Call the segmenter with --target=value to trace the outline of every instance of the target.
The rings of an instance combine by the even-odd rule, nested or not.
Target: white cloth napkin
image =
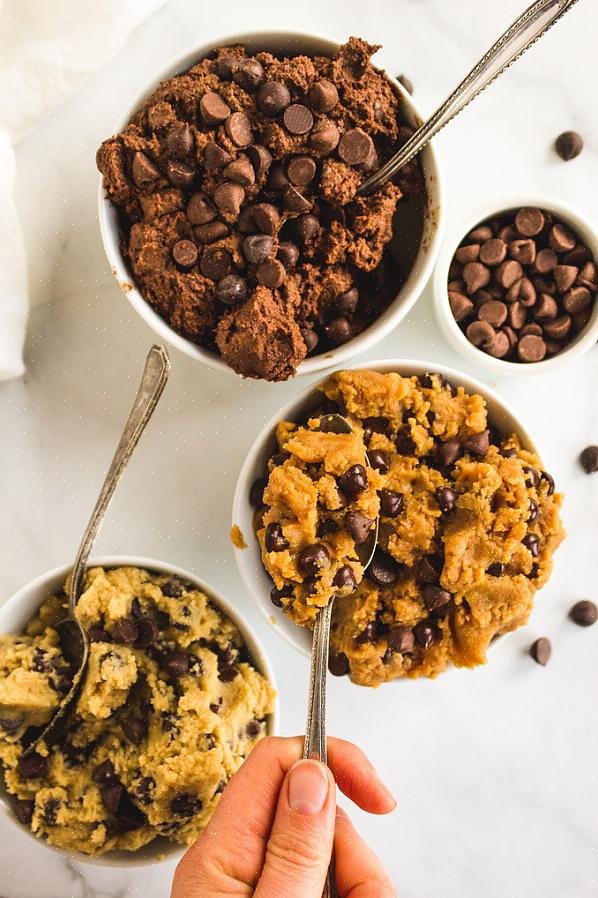
[[[165,0],[0,0],[0,380],[18,376],[24,372],[22,353],[28,307],[27,266],[24,242],[14,202],[15,161],[13,147],[44,118],[75,91],[89,74],[104,65],[119,49],[136,26],[163,4]]]

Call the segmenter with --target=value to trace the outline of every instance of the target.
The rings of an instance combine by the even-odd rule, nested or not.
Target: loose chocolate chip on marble
[[[333,676],[342,677],[349,673],[349,662],[347,656],[343,653],[335,653],[331,651],[328,658],[328,669]]]
[[[280,215],[277,208],[273,204],[267,203],[260,203],[252,207],[253,222],[260,232],[271,236],[275,236],[278,230],[280,222]]]
[[[422,594],[427,610],[431,612],[439,609],[447,605],[452,599],[452,594],[438,586],[431,584],[426,584],[422,589]]]
[[[140,745],[147,736],[147,722],[140,718],[135,716],[129,716],[131,717],[122,718],[120,724],[124,734],[130,742],[136,745]]]
[[[546,344],[542,337],[527,333],[519,341],[517,347],[518,356],[520,361],[528,363],[535,363],[543,360],[546,354]]]
[[[371,528],[374,521],[359,511],[350,511],[345,517],[345,526],[356,544],[361,544],[367,539]]]
[[[206,144],[204,151],[204,163],[207,168],[221,168],[228,164],[232,158],[229,152],[215,143],[210,142]]]
[[[472,294],[488,285],[491,278],[491,274],[490,270],[479,262],[470,262],[465,265],[462,272],[468,294]]]
[[[380,514],[386,517],[395,518],[400,514],[404,506],[404,494],[390,489],[385,488],[379,491],[380,505]]]
[[[246,259],[250,264],[259,265],[267,260],[272,254],[274,246],[274,242],[271,236],[263,234],[251,235],[245,238],[242,245],[243,253]]]
[[[413,629],[415,639],[417,643],[421,648],[426,649],[430,647],[439,637],[439,631],[431,621],[427,620],[421,620]]]
[[[141,648],[146,648],[155,642],[159,634],[159,630],[155,621],[148,617],[143,617],[137,621],[138,629],[138,636],[135,644]]]
[[[138,626],[135,620],[127,618],[121,618],[116,623],[112,630],[112,635],[114,642],[122,644],[130,644],[134,643],[138,636]]]
[[[570,610],[569,615],[571,620],[580,626],[585,627],[593,626],[598,619],[598,608],[594,602],[587,600],[583,600],[574,604]]]
[[[142,151],[137,151],[133,157],[131,169],[132,178],[136,186],[143,187],[159,178],[160,176],[160,171],[148,157]]]
[[[505,571],[506,567],[503,563],[499,562],[494,562],[489,565],[486,572],[491,576],[496,577],[500,577],[504,576]]]
[[[229,253],[226,249],[219,247],[207,247],[203,252],[200,261],[200,268],[205,277],[215,281],[220,281],[229,274],[231,267],[231,257]]]
[[[216,288],[216,295],[219,301],[228,306],[238,305],[246,300],[248,293],[247,284],[244,278],[235,274],[229,274],[219,281]]]
[[[307,213],[312,207],[312,202],[303,195],[297,188],[290,184],[284,189],[283,196],[283,200],[285,208],[290,211],[300,213]]]
[[[370,450],[367,454],[369,465],[383,474],[387,474],[390,469],[390,457],[388,453],[382,450]]]
[[[292,241],[284,241],[279,246],[277,252],[277,258],[282,262],[286,269],[294,268],[299,258],[300,252],[298,247]]]
[[[297,566],[299,571],[304,578],[315,576],[323,569],[329,566],[330,562],[330,555],[328,550],[324,544],[320,543],[315,543],[304,548],[299,554],[297,560]]]
[[[530,646],[529,653],[535,662],[543,666],[547,664],[550,659],[552,653],[552,649],[550,641],[544,637],[538,639]]]
[[[226,133],[230,140],[238,147],[246,147],[253,143],[253,137],[252,124],[251,120],[247,114],[243,112],[233,112],[226,120],[224,125]]]
[[[283,264],[278,259],[268,259],[260,264],[256,273],[256,277],[259,283],[271,289],[279,288],[284,283],[286,276],[286,271]]]
[[[216,217],[216,210],[204,193],[200,192],[196,192],[190,198],[186,208],[186,215],[190,222],[195,225],[201,225],[211,221]]]
[[[219,94],[213,91],[208,91],[201,97],[199,105],[200,114],[203,121],[208,125],[217,125],[225,121],[231,113],[231,109]]]
[[[341,136],[338,147],[338,155],[345,163],[351,166],[361,165],[367,161],[374,149],[372,138],[362,128],[351,128]]]
[[[344,317],[337,317],[328,323],[324,328],[327,338],[335,345],[339,345],[349,341],[352,337],[352,328],[350,322]]]
[[[303,104],[296,103],[290,105],[284,110],[283,117],[283,121],[286,128],[291,134],[298,135],[302,135],[307,133],[311,130],[314,121],[312,111]]]
[[[580,455],[580,463],[586,473],[590,474],[598,472],[598,446],[594,445],[590,445],[583,450]]]
[[[340,138],[340,133],[336,124],[328,119],[322,119],[315,124],[310,134],[309,141],[310,146],[315,150],[324,155],[331,153],[338,145]]]
[[[294,225],[295,234],[298,242],[303,246],[312,242],[316,237],[320,228],[320,224],[319,219],[314,215],[309,213],[301,215],[295,220]]]
[[[271,522],[266,528],[264,539],[266,551],[271,552],[278,552],[288,548],[288,542],[284,535],[281,525],[275,522]]]
[[[301,334],[305,344],[307,354],[310,354],[316,347],[319,341],[318,336],[312,328],[301,328]]]
[[[545,217],[541,210],[533,207],[525,207],[518,211],[515,220],[515,224],[519,233],[526,237],[533,237],[539,234],[542,230],[545,224]]]
[[[179,268],[186,270],[191,269],[197,260],[198,254],[197,247],[192,241],[184,239],[176,242],[172,249],[172,255],[175,262]]]
[[[185,818],[193,816],[201,811],[203,804],[201,800],[197,796],[190,793],[180,793],[172,799],[170,806],[172,812],[175,816]]]
[[[378,549],[367,570],[367,577],[378,586],[383,588],[393,585],[397,580],[399,576],[399,567],[392,557],[383,552]]]
[[[357,585],[353,568],[348,564],[342,566],[335,575],[333,579],[333,586],[340,590],[349,590],[354,591],[357,587]]]
[[[565,131],[556,138],[555,145],[555,149],[558,155],[565,161],[569,161],[579,156],[583,149],[583,139],[579,133],[572,131]]]
[[[347,469],[343,474],[338,477],[338,485],[340,490],[347,495],[354,496],[362,492],[367,489],[368,481],[366,469],[362,464],[354,464]]]
[[[33,800],[27,799],[19,799],[11,797],[10,802],[11,808],[17,821],[23,825],[28,826],[31,822],[33,815],[35,804]]]
[[[307,186],[313,179],[316,173],[316,164],[313,158],[309,156],[296,156],[287,164],[287,176],[291,183],[296,186],[303,187]]]
[[[441,487],[436,492],[436,498],[441,511],[444,514],[450,514],[454,512],[456,507],[456,502],[458,498],[458,493],[450,487]]]
[[[194,133],[187,123],[172,130],[167,134],[165,142],[166,148],[173,157],[180,158],[190,155],[193,151],[195,143]]]
[[[226,166],[223,173],[226,178],[245,187],[255,184],[255,172],[252,164],[246,155],[242,154]]]
[[[362,645],[374,642],[378,639],[378,633],[377,626],[375,621],[370,621],[362,632],[356,636],[355,641],[358,645]]]
[[[410,627],[403,625],[399,625],[391,628],[387,636],[388,645],[392,652],[404,654],[412,652],[414,647],[414,634]]]
[[[233,69],[233,80],[248,92],[255,92],[264,80],[264,69],[258,60],[253,58],[248,58],[240,61]]]
[[[194,166],[189,163],[179,160],[169,160],[166,167],[168,179],[173,186],[183,189],[189,187],[194,181],[196,173]]]

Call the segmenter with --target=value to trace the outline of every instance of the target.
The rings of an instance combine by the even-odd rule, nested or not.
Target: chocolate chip
[[[391,586],[396,582],[399,576],[399,567],[392,557],[381,551],[377,550],[367,570],[367,575],[370,580],[377,585],[382,588]]]
[[[219,209],[223,211],[229,212],[234,215],[238,215],[245,197],[245,191],[242,186],[233,182],[226,182],[226,181],[216,187],[214,191],[214,200]]]
[[[33,800],[27,799],[20,799],[11,797],[10,802],[11,808],[15,817],[19,823],[26,826],[30,825],[33,815],[35,804]]]
[[[233,70],[233,80],[247,91],[252,92],[256,91],[263,81],[264,77],[264,70],[260,62],[257,59],[251,58],[241,60],[241,61]]]
[[[283,199],[285,208],[292,212],[303,213],[307,213],[312,207],[312,203],[295,187],[289,184],[285,189],[283,193]]]
[[[452,594],[436,585],[430,584],[426,584],[422,589],[422,594],[427,610],[430,612],[436,611],[445,606],[452,600]]]
[[[387,452],[380,450],[370,450],[367,455],[369,464],[371,467],[383,474],[387,474],[390,469],[390,457]]]
[[[198,254],[197,247],[192,241],[184,239],[176,242],[172,249],[173,258],[178,267],[184,270],[188,270],[194,265],[197,260]]]
[[[343,474],[338,477],[338,486],[342,492],[350,496],[354,496],[366,490],[368,485],[367,473],[365,467],[360,464],[354,464],[347,469]]]
[[[547,638],[543,637],[536,640],[530,647],[529,652],[534,661],[542,666],[546,666],[546,665],[550,659],[552,653],[552,649],[550,641]]]
[[[484,224],[478,226],[469,233],[466,239],[474,242],[481,243],[492,238],[494,235],[494,231],[489,225]]]
[[[456,502],[458,498],[458,493],[450,487],[441,487],[436,492],[436,498],[441,511],[444,514],[450,514],[454,512],[456,507]]]
[[[25,721],[25,717],[23,716],[13,718],[0,718],[0,728],[8,735],[12,735],[19,730]]]
[[[313,125],[313,115],[310,109],[304,105],[296,103],[288,106],[285,110],[283,116],[283,121],[285,126],[290,133],[296,135],[303,135],[310,131]]]
[[[498,266],[495,272],[495,278],[498,284],[508,290],[518,281],[523,277],[523,268],[520,262],[511,259],[503,262]]]
[[[32,779],[46,776],[48,772],[48,758],[40,755],[34,751],[21,755],[17,765],[17,770],[20,777],[24,779]]]
[[[373,523],[373,519],[369,518],[360,511],[350,511],[345,517],[345,526],[356,544],[361,544],[367,539]]]
[[[216,295],[219,301],[228,306],[238,305],[246,300],[248,293],[247,284],[244,278],[235,274],[229,274],[219,281],[216,288]]]
[[[488,268],[487,268],[479,262],[471,262],[464,266],[462,274],[466,285],[467,291],[470,295],[483,288],[490,282],[491,274]]]
[[[136,745],[140,745],[147,736],[147,723],[139,717],[132,716],[130,717],[122,718],[120,724],[124,734],[129,741]]]
[[[303,246],[307,245],[313,241],[319,232],[320,223],[317,217],[312,214],[303,214],[298,217],[294,223],[295,234],[298,242]]]
[[[281,588],[274,587],[270,592],[270,600],[275,607],[283,608],[283,599],[292,597],[293,592],[291,587],[285,586]]]
[[[455,253],[455,259],[464,265],[470,262],[478,261],[480,254],[480,245],[476,243],[467,244],[458,248]]]
[[[533,523],[538,519],[539,509],[537,504],[534,499],[530,499],[529,511],[529,515],[526,521],[528,525]]]
[[[456,438],[452,438],[440,444],[436,447],[436,458],[439,464],[444,467],[451,467],[461,454],[462,449],[460,441]]]
[[[211,221],[202,225],[196,225],[193,229],[194,236],[201,244],[209,244],[227,236],[229,232],[228,228],[222,221]]]
[[[245,112],[234,112],[226,119],[224,127],[227,135],[234,144],[239,147],[246,147],[253,143],[252,121]]]
[[[286,276],[286,271],[283,264],[276,259],[269,259],[259,265],[256,276],[259,283],[271,289],[279,288],[284,283]]]
[[[165,144],[167,149],[174,157],[179,158],[187,156],[193,152],[195,141],[194,134],[188,124],[185,124],[172,130],[167,134]]]
[[[487,572],[490,576],[497,577],[501,577],[504,575],[506,567],[503,563],[499,562],[494,562],[487,567]]]
[[[179,793],[171,802],[170,807],[173,814],[177,817],[188,818],[197,814],[203,809],[203,803],[197,796],[190,793]]]
[[[263,234],[247,236],[243,241],[242,247],[243,253],[246,259],[250,264],[259,265],[271,256],[274,248],[274,242],[271,236]]]
[[[529,334],[525,334],[520,340],[517,346],[517,352],[520,361],[528,363],[535,363],[540,361],[546,356],[546,345],[542,337]]]
[[[328,660],[328,668],[331,674],[338,677],[345,676],[349,671],[349,662],[347,656],[343,653],[338,653],[330,652]]]
[[[261,177],[266,175],[270,168],[272,161],[272,156],[269,150],[264,146],[256,144],[246,148],[246,154],[252,164],[256,177]]]
[[[416,447],[409,427],[405,426],[398,431],[395,440],[395,445],[398,453],[402,455],[406,455],[410,456],[415,454]]]
[[[519,210],[515,218],[515,224],[520,234],[526,237],[534,237],[542,231],[545,223],[545,217],[541,210],[536,208],[526,207]]]
[[[341,136],[338,147],[338,155],[345,163],[351,166],[361,165],[366,162],[368,158],[374,150],[372,138],[364,131],[360,128],[351,128]]]
[[[378,638],[377,626],[375,621],[370,621],[362,632],[356,636],[355,641],[358,645],[362,645],[375,642]]]
[[[265,533],[264,540],[266,551],[271,552],[278,552],[288,548],[289,544],[284,535],[281,525],[275,522],[271,522],[266,528]]]
[[[497,358],[502,358],[510,351],[510,341],[508,336],[502,331],[497,332],[493,343],[487,350],[488,354]]]
[[[275,236],[278,230],[280,219],[280,215],[277,208],[273,205],[269,203],[259,203],[252,207],[252,213],[255,226],[263,233],[271,236]]]
[[[590,445],[583,450],[580,455],[580,462],[584,470],[588,474],[590,474],[598,472],[598,446],[594,445]]]
[[[335,575],[333,579],[333,586],[340,590],[354,591],[357,587],[357,585],[353,568],[348,564],[342,566]]]
[[[100,792],[103,804],[108,811],[114,814],[116,813],[124,790],[122,785],[119,782],[112,785],[107,785],[100,787]]]
[[[182,594],[184,590],[182,583],[178,580],[173,578],[174,579],[167,580],[160,588],[163,596],[171,598],[179,598]]]
[[[207,168],[221,168],[228,164],[232,158],[229,152],[215,143],[208,142],[204,149],[204,163]]]
[[[257,105],[266,116],[274,118],[280,115],[289,105],[291,101],[291,95],[285,84],[275,81],[268,81],[260,85],[257,95]]]
[[[194,166],[186,162],[178,160],[169,160],[166,167],[168,179],[173,186],[180,188],[187,188],[193,183],[196,173]]]
[[[112,635],[114,642],[122,644],[131,644],[135,642],[138,636],[138,625],[134,620],[126,618],[121,618],[116,623],[112,630]]]
[[[537,488],[540,482],[540,476],[537,470],[530,466],[525,465],[522,469],[525,474],[525,483],[527,487],[532,488]]]
[[[555,147],[557,154],[565,161],[569,161],[579,156],[583,149],[583,139],[579,133],[572,131],[567,131],[562,133],[556,138]]]
[[[396,78],[399,82],[405,89],[410,95],[413,95],[414,87],[412,82],[405,74],[401,74]]]
[[[316,123],[311,132],[309,139],[309,144],[317,151],[325,155],[330,153],[338,146],[340,138],[340,133],[336,124],[328,119],[322,119]]]
[[[313,84],[308,93],[309,102],[313,109],[321,113],[325,113],[329,112],[337,105],[339,98],[338,91],[334,83],[327,79],[321,79]]]
[[[226,249],[219,247],[209,247],[203,250],[200,262],[200,267],[204,276],[215,281],[220,281],[229,274],[231,267],[231,258],[229,253]]]
[[[349,341],[353,336],[350,322],[345,317],[337,317],[328,323],[324,328],[327,338],[335,345],[339,345]]]
[[[307,354],[311,353],[315,349],[319,342],[318,337],[314,330],[310,328],[301,328],[301,334],[303,339],[306,347],[306,352]]]
[[[430,620],[421,620],[413,629],[415,639],[418,645],[425,650],[429,648],[441,636],[436,626]]]
[[[110,642],[112,641],[111,637],[108,633],[102,626],[98,625],[92,625],[87,632],[88,638],[90,642]]]
[[[484,430],[484,431],[471,435],[464,440],[462,444],[464,450],[481,457],[485,456],[488,451],[490,440],[489,430]]]
[[[162,668],[168,675],[174,678],[178,678],[184,676],[189,672],[190,664],[190,657],[187,652],[180,650],[173,650],[165,655],[162,661]]]
[[[231,109],[218,93],[211,91],[207,91],[201,98],[199,105],[200,114],[204,122],[209,125],[217,125],[225,121],[231,113]]]
[[[383,416],[370,416],[363,419],[364,438],[364,442],[369,445],[373,433],[377,433],[389,435],[389,419]]]
[[[569,616],[573,622],[583,627],[589,627],[596,623],[598,619],[598,608],[594,602],[587,600],[583,600],[574,604],[570,610]]]
[[[143,617],[137,621],[138,629],[138,636],[136,641],[136,645],[142,648],[146,648],[155,642],[159,634],[159,630],[155,621],[148,617]]]
[[[315,543],[304,548],[299,554],[297,560],[297,566],[300,573],[304,578],[315,576],[324,568],[328,567],[330,563],[330,555],[328,550],[324,544],[320,543]]]
[[[399,625],[391,628],[387,636],[388,645],[392,652],[404,654],[412,652],[414,647],[414,634],[410,627],[403,625]]]
[[[453,316],[457,322],[462,321],[470,316],[474,310],[474,303],[467,297],[463,294],[453,291],[449,291],[448,294],[449,303]]]
[[[159,178],[160,176],[160,171],[148,157],[142,152],[138,150],[133,157],[131,170],[133,181],[137,187],[143,187]]]
[[[290,182],[296,186],[303,187],[307,186],[313,179],[316,173],[316,164],[313,158],[308,156],[296,156],[287,164],[287,175]]]
[[[576,286],[569,289],[563,298],[563,308],[570,314],[576,314],[584,310],[591,304],[592,298],[589,290],[586,287]]]
[[[493,267],[498,265],[505,259],[507,251],[507,244],[502,240],[498,238],[492,238],[483,243],[479,251],[479,258],[480,262]]]
[[[216,211],[207,197],[201,192],[197,192],[191,196],[186,208],[186,215],[190,222],[195,225],[201,225],[209,222],[216,217]]]
[[[506,321],[507,315],[507,306],[503,302],[496,300],[491,300],[482,304],[478,309],[478,316],[479,320],[491,324],[494,328],[498,328]]]
[[[299,258],[300,252],[298,247],[292,241],[285,241],[279,245],[277,252],[277,258],[282,262],[286,269],[294,268]]]
[[[242,154],[226,166],[223,173],[226,178],[243,186],[252,186],[255,182],[255,172],[252,164],[246,155]]]
[[[527,534],[522,540],[522,544],[529,550],[533,557],[537,558],[539,555],[539,541],[538,537],[534,534]]]
[[[271,167],[268,178],[267,187],[272,190],[284,190],[289,184],[289,182],[286,174],[286,170],[282,162],[274,162]]]
[[[110,785],[118,782],[114,767],[111,761],[107,759],[98,765],[94,770],[92,777],[93,782],[102,785]]]

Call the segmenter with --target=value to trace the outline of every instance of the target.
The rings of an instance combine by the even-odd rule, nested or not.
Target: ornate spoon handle
[[[438,110],[424,123],[389,161],[360,185],[358,193],[364,193],[385,182],[421,151],[432,138],[531,46],[575,4],[578,0],[536,0],[510,27],[489,50]]]

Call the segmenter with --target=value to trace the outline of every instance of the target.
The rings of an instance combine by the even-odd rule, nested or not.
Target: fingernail
[[[329,787],[329,779],[323,765],[316,761],[310,760],[300,760],[289,771],[288,794],[288,799],[291,809],[301,814],[308,815],[313,815],[322,811],[327,799]]]

